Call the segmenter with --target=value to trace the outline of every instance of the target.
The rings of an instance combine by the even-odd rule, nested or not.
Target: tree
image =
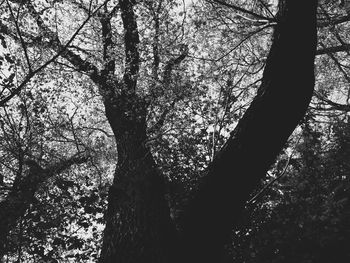
[[[85,53],[72,44],[77,34],[64,43],[50,19],[44,20],[45,7],[40,11],[30,2],[13,1],[19,14],[22,3],[28,17],[35,25],[34,33],[22,34],[17,20],[13,18],[16,29],[6,27],[9,36],[15,35],[14,39],[22,45],[30,77],[33,71],[31,59],[27,47],[31,44],[37,47],[36,41],[44,45],[45,51],[56,52],[53,58],[63,57],[60,63],[69,63],[69,67],[86,75],[97,88],[102,99],[106,117],[110,125],[117,144],[118,158],[114,179],[109,191],[103,247],[101,253],[100,262],[172,262],[178,253],[182,261],[207,262],[217,261],[230,232],[252,191],[262,179],[305,112],[312,95],[314,83],[314,59],[316,48],[316,0],[305,3],[289,0],[281,1],[276,19],[267,19],[276,23],[273,41],[266,63],[261,85],[255,98],[226,143],[209,166],[185,212],[183,225],[179,236],[170,215],[166,194],[164,178],[157,166],[154,154],[147,144],[149,131],[148,122],[149,110],[152,105],[152,99],[170,90],[175,92],[174,86],[180,86],[182,90],[191,87],[191,82],[179,81],[175,83],[176,70],[188,56],[189,49],[182,42],[177,48],[178,52],[167,60],[160,52],[160,37],[165,37],[160,32],[159,18],[167,7],[161,2],[121,0],[117,3],[107,1],[95,6],[73,1],[69,7],[79,9],[88,18],[94,18],[99,24],[97,31],[92,25],[83,34],[98,34],[100,49],[95,63],[91,61],[95,54]],[[144,18],[144,11],[153,18],[152,52],[147,52],[148,45],[143,46],[136,14]],[[120,12],[123,40],[114,38],[119,32],[111,27],[116,24],[116,12]],[[147,60],[151,73],[141,70],[141,59],[150,53],[153,58]],[[21,90],[22,86],[14,90],[8,89],[9,93],[1,102],[6,102]],[[169,110],[163,110],[156,124],[162,125]],[[151,77],[147,85],[139,80],[141,76]],[[166,1],[169,6],[176,7],[176,1]],[[136,4],[145,7],[147,11],[136,9]],[[175,96],[173,106],[183,98]],[[57,2],[52,2],[46,7],[50,10]],[[92,47],[87,43],[78,42],[83,47]],[[145,33],[142,40],[152,38]],[[67,11],[62,7],[61,13]],[[124,55],[119,49],[123,47]],[[122,70],[122,76],[117,75]]]

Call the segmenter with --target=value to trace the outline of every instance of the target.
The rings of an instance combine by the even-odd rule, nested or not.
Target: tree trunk
[[[116,138],[118,151],[118,162],[116,168],[114,180],[109,192],[108,203],[108,210],[106,214],[106,227],[104,233],[103,246],[99,262],[107,263],[114,262],[128,263],[171,262],[171,251],[174,247],[175,235],[175,228],[171,221],[168,204],[165,198],[164,181],[156,166],[150,150],[145,146],[146,136],[146,114],[145,103],[134,94],[119,97],[117,101],[111,103],[105,102],[106,114]]]
[[[270,166],[282,149],[288,138],[304,115],[309,104],[314,89],[314,60],[317,40],[316,19],[317,0],[302,1],[298,0],[286,0],[280,2],[277,25],[274,32],[273,42],[267,60],[263,76],[262,83],[254,100],[222,149],[210,165],[197,193],[190,203],[186,211],[183,229],[183,240],[187,255],[183,262],[200,263],[209,263],[218,262],[224,245],[228,240],[229,236],[251,193],[265,175]]]
[[[140,63],[138,47],[139,39],[136,17],[133,8],[136,2],[129,0],[119,0],[119,5],[124,28],[125,66],[123,79],[119,81],[109,77],[114,74],[113,58],[106,53],[105,60],[112,66],[107,68],[108,72],[104,77],[105,81],[101,82],[100,88],[104,96],[105,113],[116,139],[118,154],[118,161],[112,186],[110,188],[108,200],[108,209],[105,217],[106,221],[106,227],[104,233],[103,245],[99,261],[101,263],[119,262],[124,263],[150,263],[171,262],[172,252],[175,247],[175,228],[171,221],[169,207],[166,199],[163,178],[157,169],[155,162],[149,149],[145,145],[146,139],[146,127],[147,103],[137,95],[137,78],[139,73]],[[105,43],[106,51],[110,45]],[[109,36],[105,34],[107,40]]]

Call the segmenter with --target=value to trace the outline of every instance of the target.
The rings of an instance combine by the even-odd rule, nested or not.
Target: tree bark
[[[139,39],[136,19],[133,9],[134,1],[120,0],[119,3],[124,29],[125,61],[125,69],[122,81],[114,80],[110,77],[115,72],[105,73],[105,80],[99,83],[104,97],[105,113],[116,139],[118,154],[118,158],[113,183],[109,190],[108,203],[108,209],[105,215],[106,225],[104,232],[103,244],[99,262],[104,263],[118,262],[123,263],[144,263],[171,262],[176,238],[176,231],[171,219],[168,203],[165,197],[164,179],[158,170],[150,150],[145,145],[147,137],[146,128],[147,102],[136,93],[139,68],[139,56],[138,49]]]
[[[251,193],[265,175],[270,166],[282,149],[288,138],[304,115],[308,106],[313,93],[314,83],[314,61],[317,41],[316,18],[317,0],[303,1],[297,0],[280,1],[279,7],[278,20],[263,76],[262,83],[254,100],[236,127],[225,145],[210,165],[195,196],[191,201],[186,211],[183,227],[183,243],[187,254],[183,262],[199,263],[220,262],[220,255],[225,244],[228,240],[232,229],[235,225]]]
[[[169,208],[165,196],[163,178],[157,169],[150,150],[145,146],[146,136],[145,104],[134,94],[124,98],[120,97],[112,104],[105,102],[106,114],[117,141],[118,159],[113,183],[109,190],[108,205],[108,210],[105,217],[106,221],[106,227],[104,233],[103,246],[99,262],[133,262],[138,263],[155,262],[170,262],[172,249],[175,235],[175,229],[171,221]]]

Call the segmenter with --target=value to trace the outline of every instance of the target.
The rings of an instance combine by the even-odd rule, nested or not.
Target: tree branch
[[[115,68],[115,59],[113,55],[113,45],[114,43],[112,39],[112,34],[111,21],[110,23],[111,16],[107,13],[107,9],[105,5],[105,11],[100,20],[100,21],[102,28],[103,51],[104,69],[102,70],[103,74],[107,75],[110,74],[114,74]]]
[[[334,53],[341,52],[345,52],[350,51],[350,44],[344,44],[342,45],[330,47],[325,47],[316,51],[316,55],[321,55]]]
[[[344,104],[340,104],[332,101],[326,98],[319,93],[317,92],[315,92],[316,97],[320,100],[326,103],[331,106],[330,110],[336,110],[346,112],[350,112],[350,105]]]
[[[240,7],[230,3],[224,2],[226,1],[216,0],[207,0],[207,1],[216,3],[233,9],[240,12],[250,15],[260,20],[264,20],[260,22],[275,22],[277,21],[273,18],[266,17],[264,16],[251,11]]]
[[[319,21],[317,25],[318,25],[319,29],[320,28],[331,26],[334,26],[342,23],[349,22],[350,20],[350,15],[344,15],[346,16],[342,16],[335,18],[331,18],[327,20],[329,21]]]
[[[128,0],[120,0],[119,3],[124,28],[124,32],[125,58],[125,69],[123,79],[126,86],[131,92],[135,92],[136,86],[139,70],[139,63],[140,63],[138,47],[140,41],[139,36],[135,13],[133,12],[134,1]]]

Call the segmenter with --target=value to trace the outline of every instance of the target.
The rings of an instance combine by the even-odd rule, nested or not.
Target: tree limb
[[[326,98],[319,93],[317,92],[315,92],[316,97],[320,100],[331,106],[332,107],[328,110],[336,110],[346,112],[350,112],[350,105],[344,104],[340,104],[332,101]]]
[[[104,67],[102,71],[104,73],[101,73],[106,75],[110,74],[113,75],[115,70],[115,58],[113,52],[113,47],[114,43],[112,39],[112,31],[111,24],[110,19],[111,21],[111,16],[107,13],[107,9],[105,6],[105,11],[100,20],[100,21],[102,28],[103,53]]]
[[[329,21],[319,21],[317,25],[318,25],[319,29],[320,28],[331,26],[334,26],[342,23],[349,22],[350,20],[350,15],[344,15],[346,16],[342,16],[335,18],[331,18],[327,20]]]
[[[350,50],[350,44],[344,44],[342,45],[329,47],[325,47],[316,51],[316,55],[321,55],[334,53],[341,52],[346,52]]]
[[[133,12],[134,1],[128,0],[120,0],[119,5],[124,28],[124,34],[125,56],[125,69],[123,79],[127,89],[134,93],[136,90],[136,86],[139,70],[139,66],[140,61],[138,47],[139,43],[140,43],[138,30],[135,13]]]

